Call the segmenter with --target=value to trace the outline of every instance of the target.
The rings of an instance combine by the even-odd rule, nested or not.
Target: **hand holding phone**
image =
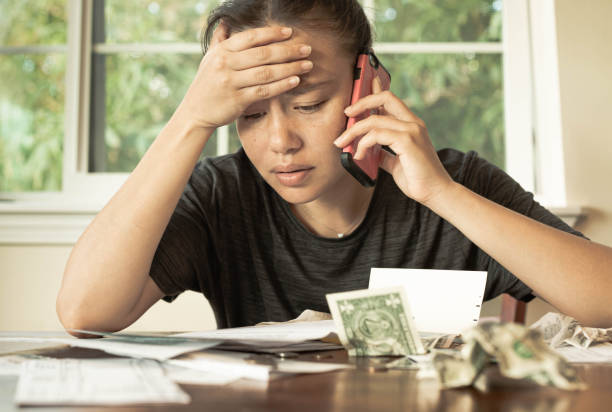
[[[351,99],[351,105],[355,103],[360,99],[372,93],[372,80],[378,76],[383,90],[388,90],[390,86],[390,75],[372,51],[358,55],[356,66],[354,70],[354,78],[353,89]],[[354,157],[360,137],[344,148],[341,154],[341,162],[345,169],[363,185],[369,187],[375,184],[378,174],[378,169],[380,161],[380,145],[377,145],[368,150],[365,156],[360,160],[355,160]],[[348,119],[346,129],[350,128],[357,122],[365,118],[370,115],[367,113]]]

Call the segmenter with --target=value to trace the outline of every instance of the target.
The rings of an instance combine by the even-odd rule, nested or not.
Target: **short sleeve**
[[[456,171],[455,179],[471,190],[486,198],[503,206],[547,225],[577,236],[584,237],[584,235],[570,227],[558,217],[538,203],[534,198],[533,194],[525,190],[513,179],[501,169],[481,158],[474,152],[469,152],[456,161],[461,163],[450,169]],[[527,302],[534,298],[532,289],[511,273],[499,263],[481,250],[479,258],[481,267],[488,267],[488,277],[485,292],[485,300],[491,299],[503,293],[507,293],[519,300]],[[522,253],[518,249],[515,253]]]
[[[211,253],[212,241],[204,210],[194,189],[192,176],[171,217],[155,253],[150,272],[150,276],[165,295],[164,300],[170,302],[186,289],[203,293],[199,280],[209,275],[213,253]]]

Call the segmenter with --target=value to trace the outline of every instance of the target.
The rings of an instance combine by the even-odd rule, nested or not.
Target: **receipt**
[[[189,403],[191,398],[165,375],[164,371],[158,362],[152,360],[138,359],[111,358],[109,359],[57,359],[31,360],[23,363],[15,395],[15,403],[19,405],[107,405]]]

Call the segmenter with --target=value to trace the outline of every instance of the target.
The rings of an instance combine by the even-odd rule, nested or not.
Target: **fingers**
[[[378,75],[373,80],[372,86],[372,90],[374,94],[375,94],[379,93],[383,91],[382,84]]]
[[[285,64],[269,65],[257,67],[237,72],[235,76],[235,86],[238,88],[243,88],[256,85],[270,83],[296,75],[299,75],[307,73],[312,70],[313,64],[311,61],[303,60]]]
[[[369,132],[360,139],[354,157],[355,160],[360,160],[364,158],[368,150],[376,145],[388,146],[396,152],[398,143],[400,142],[402,137],[401,133],[395,130],[387,129],[374,129]]]
[[[249,49],[258,46],[266,45],[270,43],[282,41],[288,39],[292,34],[292,29],[287,27],[281,27],[277,26],[271,27],[268,26],[264,27],[246,30],[245,31],[233,34],[224,44],[225,49],[232,52],[237,52]]]
[[[297,44],[289,42],[281,42],[253,48],[236,53],[232,53],[228,59],[229,66],[236,70],[242,70],[258,66],[269,64],[275,64],[288,62],[306,58],[311,54],[311,46],[304,44]]]
[[[265,84],[256,85],[244,88],[240,90],[240,93],[246,103],[247,106],[255,101],[267,99],[277,96],[294,88],[299,84],[300,80],[299,76],[291,76],[291,77]]]
[[[345,114],[350,117],[354,117],[358,116],[362,113],[377,109],[381,107],[389,114],[400,120],[417,123],[424,127],[425,127],[425,123],[417,116],[396,96],[392,92],[388,91],[380,91],[377,93],[364,97],[354,104],[346,108]],[[373,91],[377,88],[381,90],[380,83],[376,81],[377,77],[373,83]]]
[[[333,143],[340,148],[345,147],[358,137],[363,136],[373,131],[378,129],[382,130],[386,129],[393,130],[406,134],[417,135],[421,133],[422,126],[420,124],[413,122],[405,122],[389,116],[372,115],[356,123],[349,129],[344,131]],[[387,145],[391,144],[387,142],[380,142],[380,144]]]
[[[228,39],[229,37],[229,29],[226,24],[222,21],[221,21],[217,27],[215,29],[212,36],[210,45],[211,47],[216,45]]]
[[[381,150],[381,156],[380,167],[388,173],[394,176],[398,168],[401,168],[401,165],[397,156],[384,150]]]

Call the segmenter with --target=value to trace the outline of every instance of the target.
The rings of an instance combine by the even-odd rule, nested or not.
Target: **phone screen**
[[[372,51],[358,56],[355,68],[353,89],[351,99],[351,104],[356,103],[359,99],[372,93],[372,81],[377,75],[381,82],[383,90],[389,89],[391,80],[390,75]],[[364,186],[373,186],[377,179],[381,153],[380,152],[381,146],[377,145],[369,149],[364,158],[356,161],[353,157],[356,152],[358,143],[361,138],[360,136],[349,145],[344,148],[341,154],[341,162],[345,169],[357,180]],[[350,128],[357,122],[369,116],[369,112],[362,115],[348,119],[346,129]]]

